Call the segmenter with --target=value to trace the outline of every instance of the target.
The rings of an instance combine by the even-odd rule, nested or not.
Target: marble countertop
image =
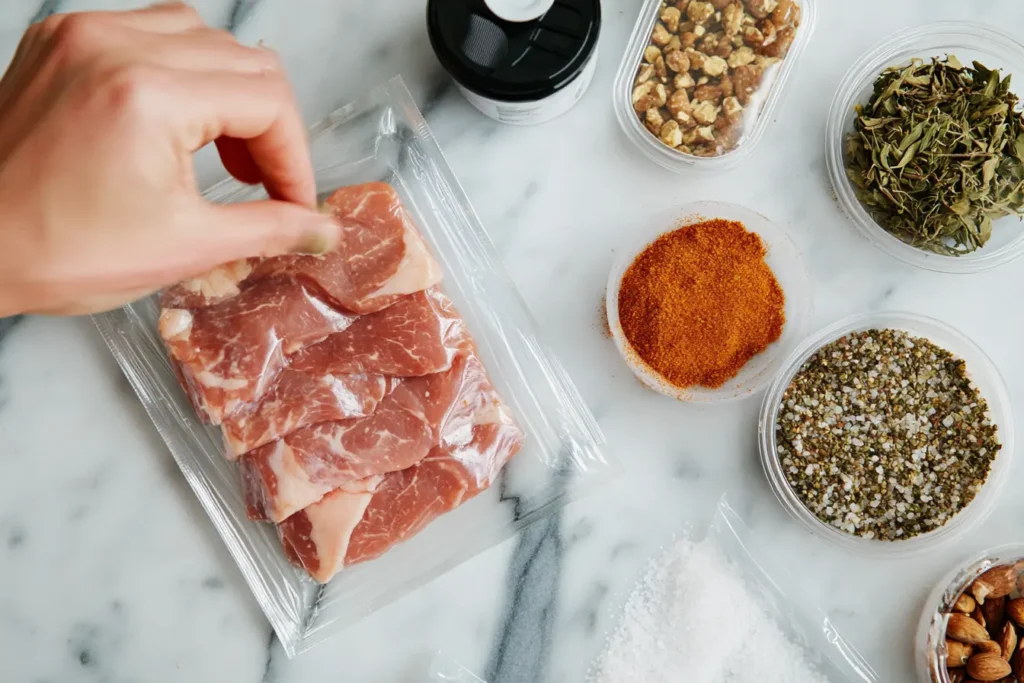
[[[593,84],[576,109],[550,124],[529,128],[502,127],[473,111],[443,75],[426,42],[422,2],[307,0],[197,0],[207,21],[231,29],[246,43],[262,40],[282,53],[309,122],[379,82],[399,73],[404,76],[532,311],[579,386],[627,471],[619,480],[371,616],[337,638],[295,659],[287,660],[240,574],[113,360],[88,320],[31,318],[0,322],[0,640],[0,679],[7,681],[216,681],[424,683],[432,653],[441,648],[493,683],[579,682],[614,621],[612,610],[647,558],[681,525],[706,525],[723,491],[787,567],[887,682],[913,681],[913,630],[926,593],[954,562],[985,547],[1021,538],[1024,474],[1018,465],[993,516],[970,538],[922,557],[895,561],[865,560],[836,549],[803,532],[778,505],[762,474],[756,451],[757,400],[701,410],[657,396],[633,380],[602,330],[599,311],[605,279],[617,249],[646,211],[706,198],[740,202],[787,226],[806,257],[812,274],[815,328],[856,312],[899,308],[939,317],[964,331],[988,352],[1007,380],[1019,425],[1023,407],[1024,262],[966,277],[926,273],[901,264],[865,242],[845,220],[831,197],[824,161],[824,123],[829,102],[847,66],[871,45],[896,30],[936,19],[977,20],[1024,32],[1024,6],[1017,0],[864,0],[854,3],[819,0],[819,23],[768,135],[742,167],[715,177],[681,178],[660,169],[631,148],[614,120],[609,91],[640,0],[606,0],[600,59]],[[7,61],[27,23],[52,11],[128,6],[128,0],[25,0],[0,6],[0,60]],[[208,153],[198,161],[204,183],[221,173]]]

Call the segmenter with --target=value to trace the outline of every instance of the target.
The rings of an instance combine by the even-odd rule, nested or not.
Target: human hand
[[[239,45],[230,34],[206,27],[195,10],[176,2],[134,11],[55,15],[29,28],[0,84],[0,316],[26,312],[69,314],[106,310],[239,257],[274,255],[291,251],[324,251],[337,244],[338,225],[315,211],[315,187],[303,123],[285,75],[273,51]],[[195,186],[192,153],[214,140],[226,167],[240,181],[264,184],[272,200],[227,206],[206,203]]]

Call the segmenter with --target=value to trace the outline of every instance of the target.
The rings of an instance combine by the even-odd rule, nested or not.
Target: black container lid
[[[571,82],[585,67],[597,43],[600,25],[600,0],[555,0],[550,8],[538,18],[523,22],[505,21],[491,11],[484,0],[429,0],[427,8],[428,35],[433,48],[442,65],[459,84],[482,96],[499,101],[533,101],[549,96]]]

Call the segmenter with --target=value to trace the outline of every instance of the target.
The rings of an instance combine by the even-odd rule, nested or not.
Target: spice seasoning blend
[[[746,230],[742,223],[719,219],[688,225],[660,236],[636,257],[621,279],[618,300],[618,318],[624,335],[634,353],[665,380],[676,387],[718,387],[737,374],[746,363],[780,337],[785,323],[785,295],[765,260],[765,248],[759,236]]]
[[[822,347],[802,366],[783,395],[776,426],[777,451],[784,476],[800,500],[820,520],[836,528],[866,538],[889,540],[907,539],[942,527],[973,500],[987,479],[1000,446],[987,403],[968,378],[964,361],[929,341],[894,329],[856,331]]]

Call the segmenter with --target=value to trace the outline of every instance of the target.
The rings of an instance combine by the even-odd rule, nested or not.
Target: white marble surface
[[[334,640],[292,661],[285,658],[229,556],[91,325],[85,320],[25,319],[0,330],[0,681],[218,681],[423,683],[432,652],[441,647],[496,683],[579,682],[612,621],[611,610],[648,555],[679,525],[707,523],[719,495],[726,490],[760,536],[771,541],[780,559],[869,659],[885,682],[912,681],[912,632],[924,595],[953,561],[988,545],[1021,539],[1024,473],[1016,466],[998,509],[973,538],[923,557],[897,561],[864,560],[826,546],[791,523],[769,491],[756,456],[756,400],[707,410],[673,403],[634,382],[600,329],[599,302],[616,247],[646,212],[699,199],[738,201],[787,225],[810,262],[816,327],[861,310],[903,309],[938,316],[969,334],[990,354],[1006,378],[1019,420],[1024,403],[1023,304],[1024,262],[968,278],[918,272],[887,257],[855,234],[831,199],[823,158],[825,113],[842,73],[867,47],[897,29],[941,18],[987,21],[1024,37],[1024,6],[1017,0],[861,0],[855,3],[820,0],[819,25],[766,139],[743,167],[713,178],[679,178],[656,167],[628,146],[611,113],[610,90],[617,62],[639,7],[638,0],[606,1],[600,61],[592,88],[570,114],[543,127],[506,128],[481,117],[448,85],[429,50],[423,24],[423,3],[320,0],[203,0],[196,3],[209,22],[232,27],[244,42],[264,41],[282,52],[310,122],[371,85],[399,72],[405,77],[527,301],[591,405],[627,473],[622,480],[386,608]],[[128,0],[16,1],[0,5],[0,60],[8,59],[26,23],[45,11],[127,6]],[[219,173],[208,154],[200,160],[204,180]]]

